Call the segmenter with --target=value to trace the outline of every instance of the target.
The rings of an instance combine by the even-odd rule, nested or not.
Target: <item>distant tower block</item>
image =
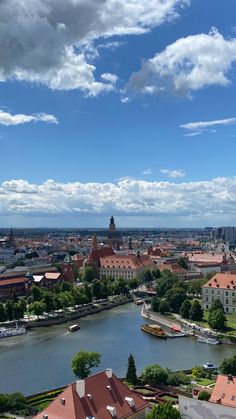
[[[129,238],[129,242],[128,246],[129,250],[133,250],[133,246],[131,237]]]
[[[91,246],[91,250],[96,250],[98,247],[98,243],[97,236],[98,235],[94,234],[92,239]]]
[[[109,227],[109,232],[115,232],[116,227],[114,221],[114,217],[112,216],[111,215]]]

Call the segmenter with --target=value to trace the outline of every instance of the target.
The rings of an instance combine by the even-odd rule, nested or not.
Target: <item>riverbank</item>
[[[118,297],[114,300],[107,301],[106,303],[96,304],[88,304],[87,307],[79,308],[76,310],[65,311],[65,312],[58,314],[53,317],[52,316],[48,317],[41,316],[36,320],[30,320],[24,319],[19,322],[20,325],[24,325],[27,330],[39,327],[47,327],[55,325],[59,325],[70,321],[91,315],[95,314],[132,302],[133,300],[131,296],[128,297]],[[15,321],[13,322],[1,323],[1,326],[5,327],[6,326],[15,326]]]
[[[142,310],[142,315],[144,318],[152,320],[164,326],[169,327],[179,327],[186,331],[191,335],[195,337],[201,336],[206,337],[210,337],[209,333],[206,333],[202,327],[194,323],[190,323],[183,319],[179,318],[174,320],[169,318],[170,317],[151,311],[147,308],[143,307]],[[216,332],[212,330],[211,332],[211,336],[220,340],[220,343],[230,345],[236,346],[236,337]]]

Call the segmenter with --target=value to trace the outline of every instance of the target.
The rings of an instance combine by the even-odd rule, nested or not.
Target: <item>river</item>
[[[235,347],[224,345],[211,345],[199,343],[194,338],[190,337],[162,340],[154,337],[140,330],[141,324],[147,322],[140,316],[141,308],[130,303],[113,309],[79,319],[81,329],[77,332],[72,333],[68,332],[68,327],[72,322],[46,328],[37,328],[24,335],[0,340],[0,392],[11,392],[20,391],[26,395],[67,384],[75,380],[70,367],[72,356],[81,350],[96,351],[102,355],[100,367],[96,370],[102,370],[110,367],[119,376],[124,376],[127,368],[127,359],[131,352],[135,357],[137,370],[139,374],[146,365],[156,363],[174,370],[184,369],[210,361],[218,364],[224,358],[235,354]]]

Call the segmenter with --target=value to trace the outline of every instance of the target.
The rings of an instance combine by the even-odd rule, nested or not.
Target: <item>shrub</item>
[[[210,399],[211,395],[209,392],[205,391],[201,391],[198,396],[198,400],[208,401]]]

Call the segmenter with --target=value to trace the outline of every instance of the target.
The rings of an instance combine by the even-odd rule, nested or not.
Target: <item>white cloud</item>
[[[179,169],[177,170],[165,169],[161,169],[160,171],[161,173],[166,175],[170,178],[180,178],[185,176],[186,174],[185,172]]]
[[[118,76],[114,74],[108,73],[103,73],[101,76],[102,79],[111,83],[111,84],[115,84],[118,80]]]
[[[42,122],[58,124],[58,122],[57,118],[53,115],[42,113],[40,113],[33,115],[17,114],[13,115],[1,109],[0,110],[0,124],[7,126],[23,124],[33,122],[37,122],[41,121]]]
[[[183,135],[186,137],[192,137],[197,136],[202,134],[202,131],[198,131],[194,132],[190,132]]]
[[[147,169],[142,172],[143,175],[152,175],[153,173],[152,169],[150,168]]]
[[[141,70],[133,74],[130,79],[127,90],[131,95],[138,93],[158,94],[189,95],[193,91],[209,86],[214,85],[226,86],[230,84],[229,72],[236,59],[236,38],[226,39],[213,27],[208,34],[198,34],[179,39],[175,42],[166,47],[164,51],[157,53],[154,57],[143,62]]]
[[[236,214],[236,177],[228,178],[221,177],[207,181],[175,183],[169,181],[163,182],[157,181],[151,182],[126,178],[113,183],[83,183],[79,182],[65,183],[59,183],[53,180],[49,180],[39,185],[32,184],[25,180],[9,180],[0,185],[0,215],[20,215],[35,216],[74,215],[78,214],[86,216],[90,214],[100,216],[113,213],[130,216],[152,216],[165,218],[172,217],[189,217],[201,219],[208,217],[213,222],[215,218],[224,220],[228,217],[235,218]]]
[[[217,126],[231,125],[235,125],[236,123],[236,117],[234,117],[230,118],[217,120],[205,121],[195,122],[191,122],[180,125],[180,127],[191,131],[196,131],[212,127]],[[215,130],[210,130],[213,132],[215,132]],[[192,133],[195,134],[196,136],[196,133]]]
[[[91,62],[98,54],[99,47],[94,46],[95,41],[106,42],[109,47],[110,38],[116,36],[142,34],[147,32],[154,27],[176,18],[181,7],[189,5],[190,0],[150,0],[146,3],[142,0],[38,0],[31,1],[25,0],[1,0],[0,5],[0,81],[15,80],[40,83],[52,89],[65,90],[80,89],[88,95],[94,96],[114,89],[112,80],[96,81],[96,68]],[[115,40],[111,38],[112,42],[120,42]],[[119,46],[117,43],[112,46]]]

